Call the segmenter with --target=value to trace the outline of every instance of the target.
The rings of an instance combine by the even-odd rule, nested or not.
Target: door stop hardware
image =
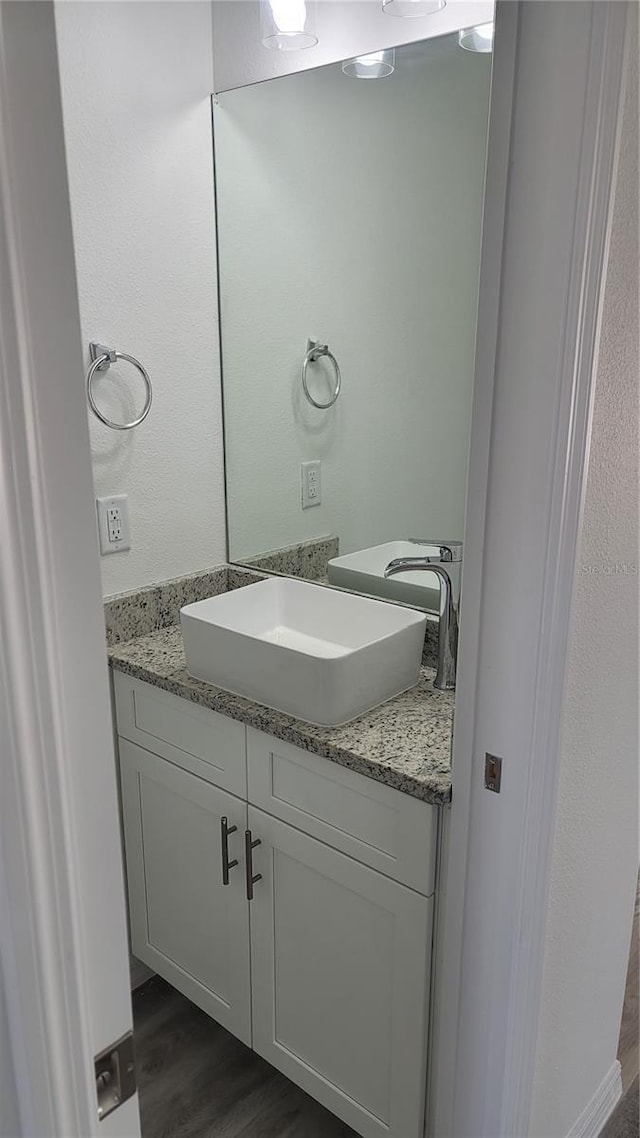
[[[501,787],[502,759],[486,752],[485,757],[485,777],[484,782],[485,788],[496,793],[500,793]]]
[[[98,1119],[103,1119],[135,1093],[136,1087],[133,1042],[133,1033],[129,1031],[120,1039],[95,1057],[94,1063],[98,1104]]]

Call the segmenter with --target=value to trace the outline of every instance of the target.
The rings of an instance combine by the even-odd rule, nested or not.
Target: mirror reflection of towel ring
[[[150,378],[146,370],[139,361],[130,355],[113,350],[95,342],[90,342],[90,353],[92,361],[86,376],[87,396],[92,411],[103,424],[115,430],[129,430],[141,424],[147,416],[151,408],[153,396],[153,391]],[[141,375],[145,384],[146,394],[145,404],[140,416],[128,423],[122,424],[110,420],[101,412],[96,403],[93,394],[93,380],[96,373],[108,370],[111,364],[123,359],[136,368]]]
[[[305,357],[302,365],[301,376],[304,394],[309,403],[318,409],[324,410],[333,406],[339,397],[342,379],[340,369],[336,359],[327,346],[309,339]],[[307,381],[307,370],[309,363],[315,363],[320,357],[326,357],[332,364],[335,374],[335,383],[333,392],[328,401],[322,402],[315,399],[310,393]]]

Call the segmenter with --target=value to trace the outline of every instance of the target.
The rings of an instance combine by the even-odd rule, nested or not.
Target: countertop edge
[[[184,688],[182,684],[147,667],[121,658],[117,650],[125,645],[116,645],[108,649],[108,661],[111,669],[123,673],[223,715],[298,747],[312,754],[316,754],[430,805],[445,806],[451,802],[451,776],[443,776],[441,786],[435,777],[430,784],[384,764],[336,745],[309,738],[300,722],[292,718],[284,725],[269,720],[270,709],[243,699],[244,706],[238,704],[239,697],[233,696],[234,704],[229,706],[230,694],[209,684],[206,701],[199,692]]]

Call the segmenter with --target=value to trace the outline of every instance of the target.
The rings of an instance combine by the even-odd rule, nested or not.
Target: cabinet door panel
[[[250,1008],[249,923],[242,860],[242,843],[246,820],[246,805],[236,798],[134,744],[120,740],[120,756],[132,950],[141,959],[246,1043],[251,1043]],[[221,860],[221,817],[226,815],[238,831],[229,836],[229,856],[240,862],[231,870],[229,886],[223,886]]]
[[[316,838],[426,895],[434,894],[437,815],[436,808],[319,756],[250,728],[247,732],[249,799],[256,806]]]
[[[431,938],[432,901],[250,806],[249,817],[253,836],[263,843],[254,852],[254,872],[264,875],[256,884],[251,913],[253,990],[252,995],[254,1049],[366,1138],[384,1134],[392,1138],[421,1138],[424,1119],[428,978]]]

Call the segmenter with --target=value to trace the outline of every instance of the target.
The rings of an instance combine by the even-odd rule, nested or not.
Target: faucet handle
[[[412,544],[433,546],[440,549],[439,560],[444,563],[455,562],[462,562],[462,557],[463,543],[458,541],[451,541],[431,540],[420,538],[412,537],[408,539]]]

